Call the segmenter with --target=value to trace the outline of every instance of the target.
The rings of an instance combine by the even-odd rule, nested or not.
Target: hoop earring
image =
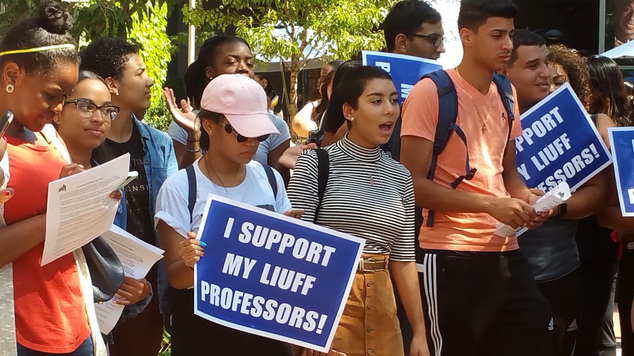
[[[7,93],[13,93],[15,88],[13,84],[10,83],[6,85],[5,89]]]

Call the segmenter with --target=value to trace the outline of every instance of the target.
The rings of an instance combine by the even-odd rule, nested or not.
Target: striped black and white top
[[[414,193],[410,174],[406,168],[386,155],[379,147],[370,149],[359,146],[345,138],[326,148],[329,154],[329,176],[324,196],[317,220],[317,224],[365,239],[364,253],[389,254],[392,261],[414,261]],[[318,203],[318,160],[315,150],[307,150],[299,157],[288,188],[288,196],[294,209],[305,209],[303,220],[313,222],[315,210]]]

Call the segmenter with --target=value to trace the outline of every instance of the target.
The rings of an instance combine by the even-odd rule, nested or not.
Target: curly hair
[[[589,73],[586,61],[575,51],[561,44],[548,45],[549,54],[548,58],[551,64],[560,64],[563,68],[567,75],[569,83],[583,105],[588,111],[590,104],[591,93],[589,85]]]
[[[80,69],[90,71],[104,78],[110,77],[119,80],[121,79],[126,65],[132,55],[138,53],[138,48],[134,45],[120,38],[102,38],[93,41],[85,48],[80,52],[81,58]]]

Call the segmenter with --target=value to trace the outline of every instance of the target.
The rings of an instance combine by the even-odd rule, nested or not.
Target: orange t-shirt
[[[458,103],[458,112],[456,123],[464,132],[467,138],[470,168],[477,167],[477,172],[472,180],[463,180],[455,190],[499,197],[509,197],[502,175],[503,169],[503,156],[508,135],[507,115],[494,83],[492,83],[487,94],[483,95],[452,69],[447,71],[456,87]],[[494,235],[495,225],[498,221],[486,213],[447,213],[435,210],[433,227],[428,227],[423,223],[419,237],[420,247],[430,249],[469,251],[501,251],[518,249],[516,236],[505,238]],[[415,84],[403,105],[401,136],[416,136],[433,142],[438,120],[438,101],[437,88],[430,78]],[[451,182],[460,175],[465,175],[466,150],[463,142],[456,134],[452,134],[444,150],[438,157],[434,181],[449,188]],[[510,137],[511,141],[521,134],[518,104],[514,104],[515,117]],[[427,209],[423,209],[423,217],[427,216]],[[515,89],[513,93],[516,99]]]
[[[20,345],[37,351],[53,353],[71,353],[90,335],[84,300],[82,295],[77,267],[72,253],[64,256],[42,267],[40,265],[44,242],[35,246],[13,262],[14,301],[16,321],[16,339]],[[65,162],[53,145],[39,146],[28,144],[14,138],[8,138],[7,153],[9,157],[10,179],[7,186],[14,188],[15,194],[5,205],[4,217],[7,225],[46,212],[47,191],[49,182],[58,178],[61,169]]]

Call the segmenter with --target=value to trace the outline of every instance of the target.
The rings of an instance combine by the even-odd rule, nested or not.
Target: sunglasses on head
[[[241,142],[240,143],[244,142],[249,139],[249,138],[242,135],[237,132],[230,123],[226,123],[224,126],[226,133],[233,133],[236,137],[237,142]],[[269,137],[269,134],[265,134],[257,137],[255,138],[260,142],[261,142],[265,140]]]

